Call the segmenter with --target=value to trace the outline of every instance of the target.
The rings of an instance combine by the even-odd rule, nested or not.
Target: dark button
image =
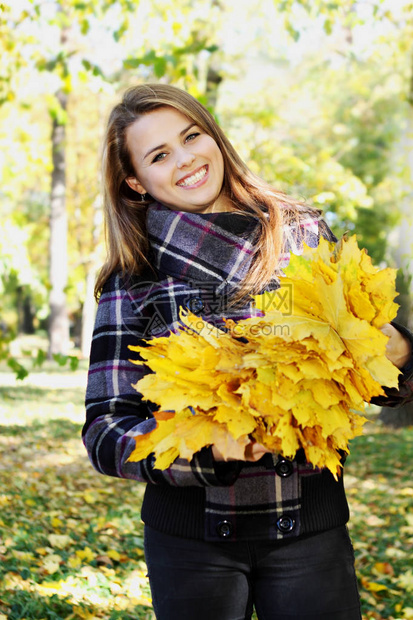
[[[291,461],[284,459],[280,459],[277,463],[275,467],[275,470],[277,474],[281,477],[286,477],[290,476],[293,472],[293,465]]]
[[[190,299],[189,298],[188,305],[189,309],[192,313],[197,314],[201,313],[205,306],[201,298],[202,297],[194,297]]]
[[[292,517],[285,515],[284,515],[278,519],[277,523],[277,527],[281,533],[287,533],[292,531],[295,525],[295,521]]]
[[[220,522],[219,522],[216,529],[219,536],[225,538],[230,537],[232,534],[232,529],[233,531],[232,523],[229,521],[225,520]]]

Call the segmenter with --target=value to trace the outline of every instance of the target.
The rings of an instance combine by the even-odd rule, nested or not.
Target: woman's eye
[[[154,163],[158,161],[161,161],[166,155],[166,153],[159,153],[153,158],[152,163]]]
[[[198,132],[197,132],[189,134],[186,138],[186,141],[191,140],[192,140],[201,134]]]

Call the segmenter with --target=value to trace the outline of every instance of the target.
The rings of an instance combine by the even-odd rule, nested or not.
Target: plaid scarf
[[[259,222],[256,216],[234,212],[198,214],[171,210],[158,203],[149,206],[147,217],[147,230],[155,266],[161,274],[174,277],[187,282],[215,284],[217,294],[233,289],[246,277],[251,264],[254,251],[254,245],[259,233]],[[285,268],[288,263],[290,252],[297,254],[302,253],[303,241],[310,247],[317,247],[319,238],[319,220],[307,215],[301,218],[299,226],[283,225],[285,253],[280,256],[280,269]],[[337,240],[325,224],[322,231],[329,240]]]

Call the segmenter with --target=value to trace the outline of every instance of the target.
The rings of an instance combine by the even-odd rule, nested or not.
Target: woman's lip
[[[184,189],[193,188],[203,184],[203,183],[207,179],[209,171],[209,167],[208,164],[201,166],[197,169],[189,173],[177,181],[176,185]],[[195,175],[202,170],[205,169],[205,173],[203,177],[198,181],[190,185],[186,186],[180,184],[182,183],[187,179]]]

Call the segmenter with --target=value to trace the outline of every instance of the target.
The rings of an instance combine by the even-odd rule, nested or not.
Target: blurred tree
[[[93,80],[99,82],[102,90],[106,81],[123,88],[132,80],[162,79],[180,84],[207,101],[201,84],[205,81],[205,61],[217,48],[212,44],[213,30],[210,10],[216,9],[217,2],[205,0],[195,10],[187,0],[138,4],[128,0],[84,3],[73,0],[55,0],[47,4],[33,0],[26,0],[25,8],[9,14],[4,27],[11,41],[25,41],[24,69],[43,73],[46,78],[45,94],[52,123],[51,134],[51,167],[49,269],[50,296],[49,313],[50,353],[67,353],[69,344],[69,327],[67,307],[67,228],[67,200],[71,191],[67,184],[67,128],[76,122],[76,113],[69,103],[80,84]],[[100,225],[94,225],[100,219],[86,208],[91,218],[84,224],[94,230],[87,253],[82,243],[82,262],[86,269],[86,278],[89,282],[88,291],[96,270],[96,259],[94,247],[100,234]],[[118,42],[122,39],[124,45],[113,62],[108,62],[103,51],[93,47],[93,40],[99,28]],[[92,310],[91,296],[83,299],[85,323],[90,326]],[[9,80],[5,89],[4,100],[12,100],[19,87]],[[95,189],[95,195],[86,194],[91,205],[98,205],[96,184],[91,176],[88,181]],[[145,25],[159,23],[158,36],[154,39],[152,33],[146,32]],[[88,351],[87,333],[91,330],[84,327],[82,351]],[[102,130],[96,127],[96,136],[101,136]],[[91,120],[83,118],[84,128]],[[138,23],[141,35],[135,36]],[[50,36],[50,46],[43,43]],[[103,126],[103,113],[98,117]],[[72,238],[77,242],[81,238],[77,235]],[[129,30],[130,19],[134,23]],[[83,210],[86,201],[81,200]],[[134,51],[127,54],[128,47]],[[71,110],[75,113],[69,118]]]
[[[368,216],[366,210],[361,209],[357,229],[363,228],[369,249],[379,249],[383,257],[387,241],[382,226],[395,221],[392,216],[396,210],[399,214],[399,226],[394,245],[393,256],[399,270],[398,279],[400,308],[398,319],[412,327],[411,309],[412,305],[413,261],[412,257],[413,241],[412,185],[413,173],[413,4],[410,0],[394,3],[383,0],[374,0],[368,4],[353,0],[342,0],[332,3],[327,0],[314,0],[310,4],[303,0],[273,0],[285,15],[285,25],[295,40],[301,36],[296,26],[296,11],[304,11],[321,20],[326,33],[330,35],[338,24],[345,29],[347,42],[352,46],[354,28],[372,19],[386,26],[387,37],[381,33],[380,44],[391,42],[385,48],[387,52],[384,65],[387,69],[386,80],[392,80],[394,73],[405,81],[400,89],[398,102],[393,98],[396,110],[387,104],[384,109],[388,112],[381,119],[394,118],[399,111],[399,125],[402,129],[397,140],[392,140],[394,154],[390,158],[382,135],[377,135],[376,128],[372,126],[372,118],[362,114],[358,133],[360,138],[355,148],[348,150],[341,159],[342,163],[352,166],[365,181],[379,200],[377,204],[384,208],[374,211],[374,218]],[[383,407],[379,418],[385,423],[394,426],[405,426],[413,423],[413,405],[406,405],[396,410]],[[393,195],[389,197],[389,166],[400,182],[393,186]],[[371,145],[374,151],[367,153],[366,148],[367,137],[371,137],[372,129],[377,138]],[[383,189],[388,198],[380,203]],[[371,92],[367,92],[365,102],[370,102]],[[382,84],[376,82],[376,89],[382,90]],[[384,76],[378,65],[377,75]],[[351,115],[352,106],[347,108]]]
[[[132,77],[136,82],[136,74],[129,70],[137,70],[139,77],[145,81],[158,80],[174,84],[187,90],[203,103],[213,109],[216,98],[216,92],[221,79],[218,41],[221,27],[221,19],[224,3],[219,0],[200,0],[195,4],[190,0],[156,0],[143,4],[137,15],[137,22],[140,26],[139,32],[140,36],[136,38],[136,31],[132,30],[125,34],[125,42],[130,51],[122,66],[130,72],[123,74],[127,81]]]
[[[309,54],[304,63],[294,70],[288,65],[278,81],[276,90],[269,79],[263,94],[246,99],[234,112],[233,105],[218,109],[234,142],[254,171],[287,192],[307,200],[323,209],[330,224],[338,236],[347,231],[357,231],[359,241],[378,263],[386,258],[388,230],[394,226],[399,216],[397,209],[392,208],[399,187],[392,177],[390,156],[399,131],[401,105],[391,87],[385,70],[370,62],[348,61],[332,67]]]
[[[41,40],[33,49],[33,58],[36,62],[37,70],[53,73],[57,80],[49,111],[52,119],[51,139],[52,149],[52,166],[50,204],[49,280],[50,284],[49,311],[49,355],[62,354],[66,356],[70,348],[69,323],[66,300],[66,289],[68,280],[67,241],[66,176],[66,132],[68,99],[73,86],[73,78],[82,70],[90,71],[94,75],[102,73],[97,65],[92,65],[85,56],[82,46],[82,37],[86,37],[94,19],[101,17],[115,5],[114,1],[81,3],[74,0],[56,0],[45,7],[44,3],[33,1],[19,19],[20,23],[24,20],[38,20],[45,30],[50,27],[59,32],[52,50],[48,51]],[[117,3],[119,20],[111,31],[115,39],[127,28],[129,11],[134,10],[134,5],[128,0],[121,0]],[[82,61],[76,66],[74,60]]]
[[[383,229],[378,236],[373,232],[377,225],[395,225],[395,211],[401,213],[398,240],[394,254],[398,267],[406,271],[405,281],[409,281],[413,272],[413,265],[411,260],[413,224],[411,206],[413,170],[412,144],[413,136],[413,48],[413,2],[406,0],[396,3],[386,0],[374,0],[368,3],[358,0],[342,0],[332,3],[328,0],[315,0],[309,3],[304,0],[273,0],[275,5],[283,15],[286,29],[295,40],[300,39],[306,27],[301,28],[303,15],[316,19],[328,35],[336,36],[341,31],[345,45],[338,50],[347,66],[348,74],[345,80],[347,100],[343,99],[340,115],[335,118],[331,128],[342,127],[352,138],[337,159],[344,167],[351,168],[364,184],[374,199],[374,213],[379,215],[374,223],[365,210],[365,205],[361,205],[357,227],[361,233],[362,241],[377,260],[385,258],[386,241]],[[340,90],[334,77],[337,67],[333,71],[328,71],[320,81],[333,85],[330,93],[336,100]],[[374,25],[368,46],[359,44],[365,24]],[[353,83],[361,77],[359,68],[365,66],[368,70],[355,91]],[[398,182],[390,189],[389,182],[390,171],[397,176]]]
[[[130,27],[123,32],[122,41],[124,49],[121,66],[114,71],[106,73],[105,77],[121,91],[140,82],[161,81],[175,84],[187,90],[212,109],[212,93],[216,91],[217,84],[211,85],[211,63],[218,53],[218,48],[215,42],[220,19],[221,9],[218,0],[201,0],[195,5],[189,0],[156,0],[152,2],[142,2],[131,19]],[[81,330],[81,348],[83,355],[87,356],[93,327],[94,311],[93,291],[95,275],[102,258],[98,242],[101,238],[101,198],[96,192],[94,200],[90,195],[88,202],[89,208],[84,205],[75,211],[79,214],[88,213],[88,224],[83,220],[89,231],[87,243],[82,242],[82,251],[77,252],[82,259],[78,262],[79,266],[86,267]],[[98,120],[98,125],[94,127],[94,134],[100,141],[104,127],[104,115],[100,104],[100,112],[90,115]],[[77,195],[77,204],[83,203],[87,193],[85,186]],[[86,237],[80,233],[84,226],[78,226],[74,236],[78,241]],[[87,159],[79,154],[82,164],[75,169],[84,171]],[[97,144],[90,130],[88,144]],[[77,131],[85,132],[85,124],[81,121]],[[89,186],[92,178],[97,178],[96,170],[94,175],[88,175]],[[80,110],[78,99],[76,109]],[[79,140],[76,147],[79,151]]]

